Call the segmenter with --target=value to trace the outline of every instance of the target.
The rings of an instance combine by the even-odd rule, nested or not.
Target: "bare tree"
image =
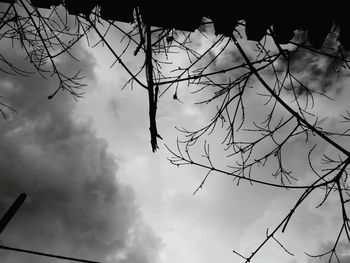
[[[272,188],[281,188],[293,191],[302,191],[299,198],[278,225],[268,232],[260,244],[249,256],[233,251],[246,262],[250,262],[268,242],[276,242],[287,254],[293,254],[278,239],[278,234],[285,231],[294,214],[313,192],[322,191],[323,195],[318,207],[322,206],[333,196],[338,197],[342,222],[338,226],[334,226],[335,238],[331,249],[309,257],[328,257],[329,262],[339,260],[337,247],[341,241],[350,245],[350,231],[349,214],[350,193],[348,175],[350,153],[344,139],[349,136],[350,111],[345,110],[332,119],[337,125],[327,125],[326,118],[317,108],[321,101],[331,101],[336,90],[328,88],[339,82],[350,73],[348,54],[344,48],[348,45],[343,33],[344,22],[328,20],[322,26],[322,32],[316,30],[319,21],[284,24],[279,16],[259,26],[252,17],[243,14],[235,19],[219,10],[194,12],[196,7],[178,8],[183,14],[181,23],[161,8],[157,17],[152,16],[152,6],[132,3],[125,8],[131,13],[120,13],[117,18],[107,12],[106,2],[96,6],[96,2],[90,0],[83,10],[66,1],[65,8],[59,5],[61,1],[52,1],[53,8],[44,10],[24,0],[15,2],[11,1],[1,13],[0,34],[2,43],[20,45],[35,70],[44,77],[55,77],[58,81],[58,88],[49,98],[53,98],[59,90],[69,91],[75,98],[80,97],[84,83],[78,72],[72,75],[65,74],[55,61],[57,57],[69,53],[72,46],[84,37],[92,47],[102,43],[131,77],[124,86],[139,87],[146,89],[148,96],[151,146],[153,151],[157,150],[161,132],[158,132],[156,117],[158,100],[170,93],[175,100],[180,100],[178,90],[185,88],[196,94],[202,94],[207,98],[197,103],[216,109],[210,121],[199,129],[179,128],[180,135],[175,147],[167,146],[172,164],[179,166],[191,165],[206,170],[204,179],[195,192],[204,187],[207,178],[216,173],[225,174],[239,184],[243,182],[264,185],[268,191]],[[306,157],[310,176],[308,183],[300,183],[284,155],[286,151],[296,140],[304,140],[306,146],[301,150]],[[5,55],[1,55],[1,70],[13,74],[29,75],[33,73],[17,68]],[[122,59],[129,54],[144,57],[144,63],[135,72]],[[123,36],[124,50],[117,50],[108,42],[107,37],[116,33]],[[257,97],[261,104],[261,111],[256,115],[246,101],[252,97]],[[227,160],[227,165],[217,164],[211,154],[212,147],[221,150],[222,154],[219,158]],[[181,54],[187,57],[186,66],[173,64],[173,54]],[[321,158],[313,158],[319,143],[330,148]],[[263,166],[270,171],[271,177],[262,179],[257,173]],[[199,146],[203,147],[203,156],[193,156],[192,150]],[[207,48],[198,48],[197,36],[205,40]],[[89,42],[92,33],[99,39],[96,43]],[[129,26],[116,21],[130,22]]]

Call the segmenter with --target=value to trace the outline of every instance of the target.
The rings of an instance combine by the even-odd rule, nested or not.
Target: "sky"
[[[209,120],[215,107],[193,104],[201,97],[209,94],[193,95],[186,86],[180,88],[178,96],[181,102],[172,99],[172,93],[167,94],[160,100],[157,118],[159,132],[163,139],[157,152],[153,154],[149,142],[147,93],[139,87],[121,89],[129,77],[118,63],[110,69],[114,59],[106,48],[100,46],[92,48],[82,41],[71,51],[81,61],[75,62],[64,56],[57,63],[66,72],[74,72],[81,68],[87,84],[83,98],[76,101],[66,92],[60,92],[51,100],[46,99],[58,85],[54,78],[45,79],[37,75],[27,77],[0,72],[0,98],[17,111],[6,111],[7,119],[0,119],[0,214],[4,212],[20,193],[25,192],[28,198],[0,236],[1,243],[5,245],[104,262],[139,263],[174,263],[245,262],[231,250],[247,256],[264,240],[266,228],[272,229],[289,211],[302,192],[273,189],[242,183],[238,186],[230,177],[220,174],[212,174],[202,189],[193,195],[205,175],[205,171],[194,167],[176,167],[167,160],[171,155],[163,144],[174,147],[179,134],[174,127],[197,127]],[[338,200],[332,197],[325,205],[318,209],[314,208],[322,198],[322,192],[314,192],[295,215],[284,234],[278,234],[278,238],[295,256],[287,255],[275,241],[270,242],[256,256],[253,262],[263,263],[268,262],[308,263],[321,261],[306,257],[304,251],[316,253],[330,246],[335,237],[334,226],[340,223]],[[345,75],[336,82],[331,82],[327,91],[337,98],[337,103],[319,99],[314,111],[329,117],[325,124],[328,128],[334,124],[333,119],[338,113],[346,111],[350,92],[344,88],[350,83]],[[305,154],[299,154],[311,145],[299,138],[289,145],[285,154],[288,163],[302,183],[309,180],[310,173],[305,164]],[[0,261],[5,263],[24,262],[66,262],[36,256],[1,250]],[[259,118],[264,100],[255,94],[263,89],[256,82],[255,89],[247,99],[250,116]],[[8,46],[0,49],[14,64],[26,68],[30,68],[19,49]],[[316,67],[323,71],[328,64],[320,59],[311,60],[306,53],[303,60],[309,63],[296,65],[310,71]],[[204,50],[216,38],[213,33],[208,40],[196,30],[193,37],[197,50]],[[339,254],[344,263],[350,262],[349,244],[341,243]],[[142,56],[125,56],[125,61],[135,69],[142,63]],[[221,68],[232,63],[230,49],[214,67]],[[110,40],[116,50],[121,50],[120,35],[112,33]],[[322,153],[334,151],[319,141],[319,146],[315,158],[319,158]],[[187,58],[181,53],[173,57],[173,62],[181,65]],[[246,40],[243,45],[248,52],[253,52],[255,43]],[[223,153],[217,150],[215,158],[219,165],[223,163]],[[260,169],[261,176],[270,176],[268,169]]]

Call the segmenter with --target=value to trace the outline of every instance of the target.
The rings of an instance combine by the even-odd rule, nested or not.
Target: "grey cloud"
[[[336,251],[339,261],[337,259],[335,255],[333,254],[332,258],[331,263],[341,262],[339,263],[350,263],[350,256],[349,252],[350,246],[349,242],[345,241],[341,241],[337,244]],[[330,241],[326,243],[322,242],[319,246],[318,252],[315,253],[317,254],[323,254],[332,250],[334,246],[334,242]],[[330,253],[320,258],[319,257],[315,258],[309,258],[308,263],[319,262],[323,263],[324,262],[329,262],[331,254]]]
[[[113,98],[111,99],[110,99],[107,106],[108,108],[108,110],[110,110],[114,118],[115,117],[117,119],[119,115],[119,107],[120,107],[117,100]]]
[[[315,91],[325,93],[334,92],[338,93],[340,91],[333,89],[337,86],[333,85],[345,77],[349,76],[348,72],[344,70],[347,66],[343,62],[337,48],[337,43],[332,35],[330,35],[325,39],[324,46],[324,51],[331,56],[326,56],[301,47],[297,52],[293,53],[288,62],[281,56],[279,65],[276,70],[286,72],[288,65],[290,73],[294,76],[304,85]],[[302,43],[305,39],[305,33],[300,31],[296,33],[295,42]],[[302,94],[305,94],[305,88],[298,83],[294,82],[293,84],[294,88]],[[347,52],[344,52],[343,56],[348,57]],[[335,59],[337,57],[340,59]]]
[[[53,100],[47,100],[47,96],[55,89],[57,83],[45,80],[37,76],[30,78],[0,74],[0,92],[6,102],[17,110],[18,114],[8,113],[11,117],[7,120],[1,119],[0,130],[0,209],[2,214],[22,191],[28,194],[27,200],[0,237],[5,245],[95,260],[116,262],[114,255],[121,252],[125,254],[123,262],[132,262],[131,258],[138,258],[137,262],[155,262],[162,242],[143,222],[132,189],[118,181],[115,176],[118,171],[118,166],[111,154],[107,152],[107,143],[95,135],[88,124],[77,124],[71,116],[76,103],[68,94],[60,92]],[[0,261],[6,263],[19,262],[48,262],[48,259],[35,256],[22,255],[14,252],[0,251]],[[94,59],[79,46],[75,55],[84,58],[78,63],[89,77],[89,81],[93,83],[93,75]],[[76,70],[76,64],[64,60],[59,62],[67,72]],[[23,57],[13,55],[12,59],[19,65],[23,65]],[[136,242],[140,239],[144,242]]]

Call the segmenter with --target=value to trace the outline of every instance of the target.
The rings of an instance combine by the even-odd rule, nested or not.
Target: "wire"
[[[1,245],[0,244],[0,249],[9,250],[26,253],[49,257],[54,258],[62,259],[79,262],[90,263],[100,263],[102,262],[88,260],[76,258],[68,257],[57,255],[46,253],[29,250],[28,250],[17,248]]]

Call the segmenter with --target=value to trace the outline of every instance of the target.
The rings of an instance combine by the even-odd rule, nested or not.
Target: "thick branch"
[[[158,86],[154,84],[153,77],[152,51],[152,45],[151,32],[150,25],[146,25],[146,42],[145,59],[146,71],[147,83],[149,103],[149,114],[150,128],[151,141],[152,151],[154,152],[158,149],[157,141],[157,137],[162,138],[158,134],[157,130],[156,121],[157,102],[158,98]]]

